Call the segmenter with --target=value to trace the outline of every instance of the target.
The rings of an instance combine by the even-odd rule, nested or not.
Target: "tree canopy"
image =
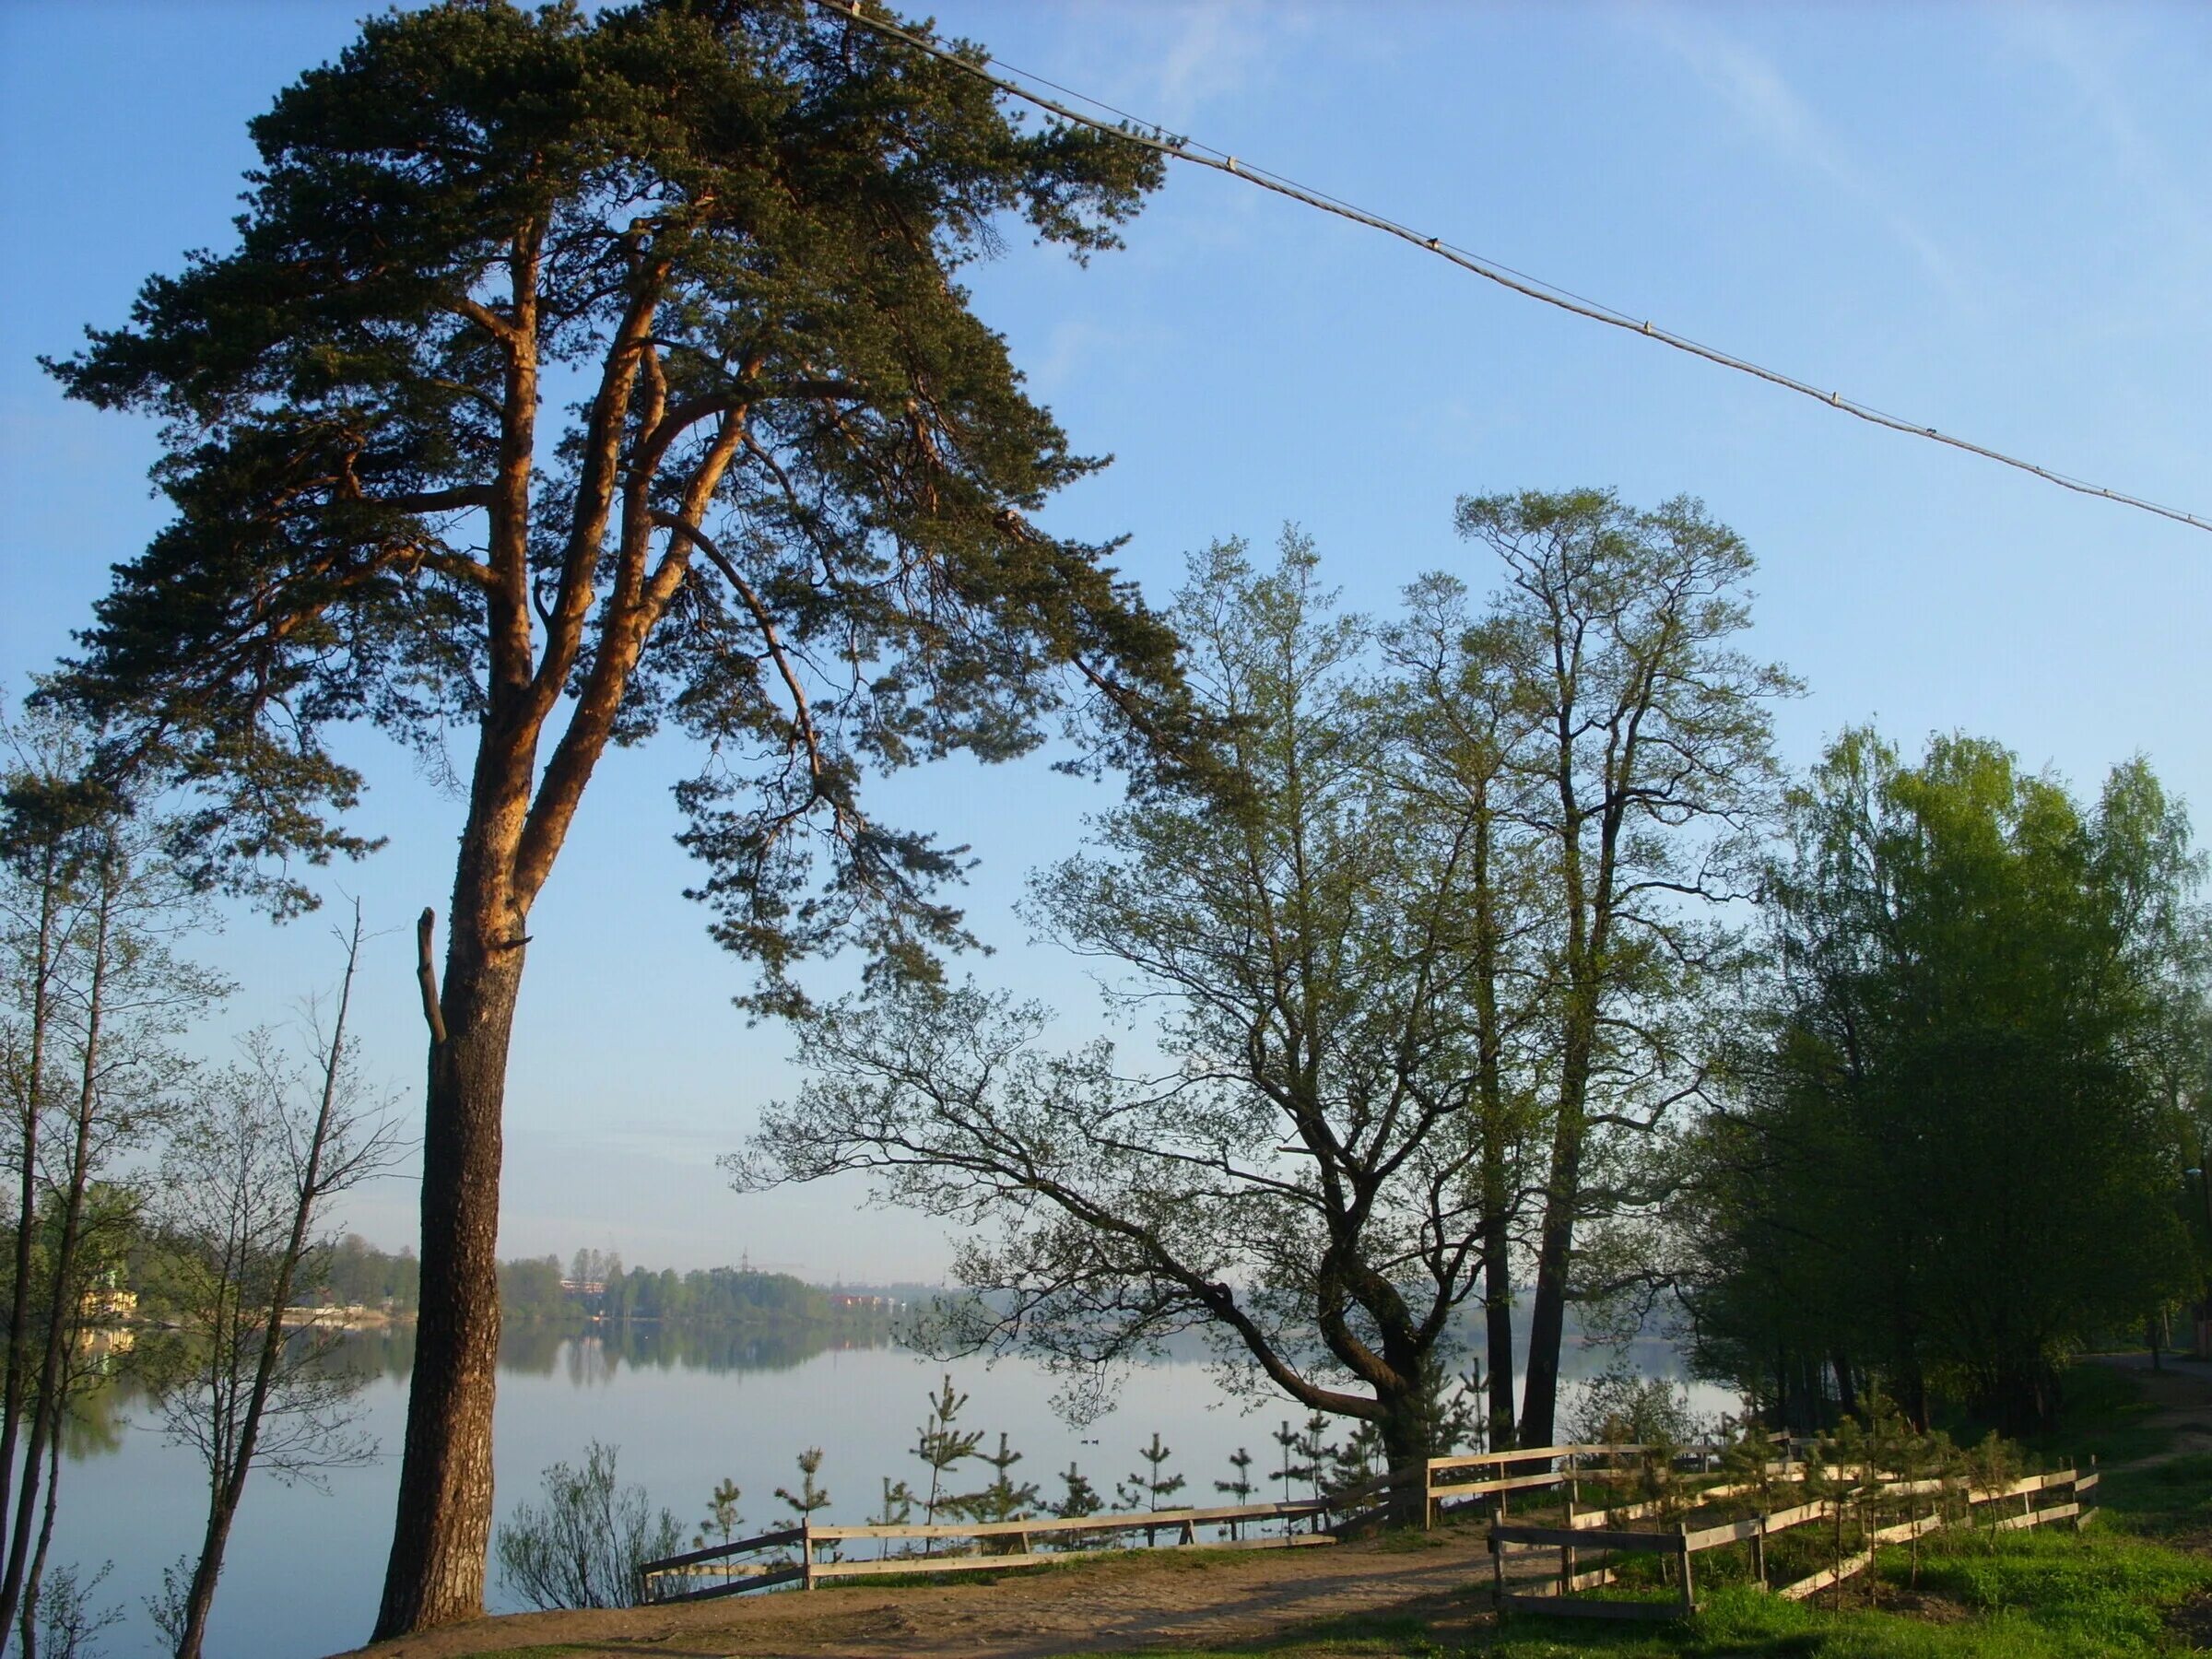
[[[2174,988],[2176,948],[2205,925],[2189,897],[2199,873],[2185,818],[2139,759],[2115,769],[2090,806],[1987,740],[1938,736],[1916,766],[1866,730],[1846,732],[1791,802],[1791,834],[1767,884],[1775,954],[1753,1037],[1740,1047],[1728,1108],[1712,1116],[1691,1147],[1698,1177],[1685,1223],[1701,1261],[1690,1301],[1703,1361],[1801,1420],[1829,1398],[1824,1371],[1846,1406],[1872,1383],[1924,1423],[1934,1392],[1962,1399],[2018,1432],[2048,1421],[2065,1354],[2140,1314],[2186,1282],[2185,1236],[2176,1208],[2176,1132],[2158,1083],[2157,1022]]]
[[[130,322],[53,369],[73,396],[160,417],[167,452],[155,475],[176,518],[117,578],[65,687],[162,747],[212,799],[199,826],[209,860],[360,851],[340,818],[359,782],[324,741],[333,722],[364,718],[429,749],[459,726],[550,744],[520,835],[520,881],[542,882],[598,749],[677,722],[712,757],[682,794],[727,942],[776,967],[836,937],[871,898],[912,894],[953,868],[944,854],[860,811],[859,771],[964,747],[994,759],[1028,748],[1065,694],[1055,665],[1074,660],[1107,693],[1133,700],[1171,673],[1169,639],[1101,561],[1107,548],[1042,535],[1024,516],[1094,466],[1021,390],[1002,339],[973,315],[957,273],[997,248],[1005,212],[1082,256],[1104,247],[1159,175],[1159,159],[1079,128],[1024,132],[973,77],[794,3],[641,5],[601,13],[456,4],[373,19],[336,63],[307,74],[251,126],[259,153],[235,248],[147,283]],[[800,831],[819,823],[837,870],[807,907]],[[885,926],[946,935],[947,912],[884,903]],[[545,399],[575,398],[560,421],[543,420]]]

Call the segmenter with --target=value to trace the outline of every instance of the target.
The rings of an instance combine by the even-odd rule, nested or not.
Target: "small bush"
[[[616,1477],[618,1449],[592,1441],[581,1470],[559,1462],[543,1472],[543,1506],[524,1503],[498,1533],[496,1549],[502,1583],[512,1593],[537,1609],[628,1607],[639,1600],[641,1568],[645,1561],[676,1554],[682,1548],[681,1528],[672,1512],[664,1508],[654,1516],[641,1486],[618,1487]]]

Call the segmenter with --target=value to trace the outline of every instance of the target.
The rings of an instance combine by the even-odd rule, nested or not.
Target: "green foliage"
[[[963,1509],[967,1517],[980,1523],[1008,1522],[1027,1518],[1033,1513],[1041,1493],[1035,1483],[1015,1484],[1011,1478],[1011,1469],[1024,1455],[1010,1449],[1006,1433],[1001,1431],[995,1453],[977,1453],[980,1459],[994,1470],[992,1482],[964,1500]]]
[[[1253,1458],[1246,1448],[1241,1446],[1228,1459],[1232,1470],[1232,1478],[1227,1481],[1217,1480],[1213,1483],[1215,1491],[1230,1498],[1233,1503],[1241,1505],[1249,1501],[1257,1488],[1249,1477]]]
[[[718,1483],[710,1495],[707,1513],[693,1539],[693,1547],[704,1547],[710,1541],[725,1545],[734,1541],[745,1520],[738,1507],[743,1493],[733,1478],[725,1477]]]
[[[953,1426],[969,1400],[967,1394],[956,1392],[947,1372],[938,1394],[931,1397],[929,1416],[919,1431],[914,1453],[930,1471],[929,1488],[924,1500],[924,1524],[934,1524],[941,1512],[957,1515],[963,1512],[963,1500],[944,1490],[947,1476],[961,1463],[976,1455],[982,1437],[982,1430],[960,1430]]]
[[[497,1532],[496,1555],[502,1582],[513,1594],[539,1609],[615,1607],[637,1605],[641,1563],[677,1553],[682,1547],[681,1527],[670,1510],[652,1511],[642,1487],[617,1484],[618,1449],[594,1441],[588,1445],[581,1468],[559,1462],[544,1470],[541,1502],[518,1504],[512,1520]]]
[[[1687,1388],[1670,1378],[1645,1378],[1635,1366],[1624,1359],[1615,1362],[1574,1388],[1563,1427],[1575,1442],[1622,1444],[1654,1443],[1687,1444],[1701,1438],[1706,1426],[1690,1410]]]
[[[2096,803],[2084,805],[1988,741],[1938,736],[1916,767],[1863,729],[1843,735],[1791,802],[1789,846],[1767,875],[1775,967],[1729,1065],[1735,1102],[1702,1126],[1685,1163],[1693,1177],[1681,1230],[1698,1247],[1700,1364],[1736,1379],[1799,1427],[1820,1408],[1828,1371],[1880,1381],[1917,1421],[1947,1394],[2016,1435],[2047,1424],[2059,1405],[2058,1370],[2073,1347],[2171,1296],[2189,1273],[2173,1147],[2152,1060],[2185,940],[2204,926],[2189,897],[2200,873],[2185,818],[2140,760],[2114,769]]]
[[[1145,1470],[1131,1473],[1125,1484],[1117,1487],[1117,1495],[1124,1509],[1134,1509],[1140,1506],[1156,1511],[1167,1506],[1164,1501],[1182,1490],[1186,1483],[1184,1476],[1170,1472],[1166,1466],[1173,1450],[1164,1444],[1156,1430],[1146,1446],[1138,1448],[1138,1456],[1147,1465]]]
[[[37,1588],[36,1606],[37,1652],[46,1659],[93,1659],[99,1651],[95,1641],[101,1631],[122,1621],[124,1616],[122,1606],[97,1605],[94,1596],[112,1571],[112,1562],[105,1562],[87,1578],[73,1562],[49,1566]]]
[[[1091,1482],[1082,1474],[1072,1460],[1069,1467],[1059,1475],[1064,1488],[1062,1497],[1053,1504],[1052,1513],[1060,1518],[1080,1518],[1099,1513],[1104,1509],[1104,1500]]]
[[[774,1496],[788,1507],[802,1520],[829,1506],[832,1499],[827,1489],[818,1486],[816,1479],[824,1461],[824,1453],[821,1448],[809,1448],[796,1455],[795,1463],[802,1476],[801,1488],[795,1493],[781,1487],[775,1488]]]
[[[904,1525],[911,1521],[915,1497],[904,1480],[894,1482],[888,1476],[881,1477],[881,1500],[877,1511],[868,1518],[867,1524],[885,1526]]]
[[[1761,1424],[1749,1422],[1743,1425],[1735,1438],[1723,1447],[1720,1457],[1721,1477],[1725,1484],[1747,1487],[1756,1512],[1765,1513],[1780,1507],[1775,1496],[1783,1484],[1777,1465],[1781,1460],[1782,1450]]]
[[[647,3],[596,10],[447,5],[371,17],[354,45],[286,90],[251,127],[258,153],[235,246],[146,283],[130,321],[52,369],[73,397],[160,418],[168,451],[155,474],[175,518],[117,577],[65,690],[159,740],[180,776],[208,794],[198,842],[210,869],[364,849],[338,822],[360,781],[324,741],[331,723],[365,718],[426,746],[449,720],[535,726],[564,690],[618,698],[569,727],[578,759],[674,720],[720,756],[683,794],[721,939],[779,975],[794,952],[830,945],[873,896],[872,943],[900,958],[957,935],[957,918],[919,897],[958,860],[853,810],[861,771],[964,747],[991,759],[1024,750],[1063,700],[1055,669],[1081,655],[1132,709],[1171,674],[1171,643],[1094,547],[1034,533],[1022,515],[1091,470],[1021,383],[955,273],[997,248],[1006,213],[1081,256],[1106,247],[1161,173],[1156,155],[1079,127],[1018,127],[975,77],[806,6]],[[586,388],[566,426],[536,429],[537,373],[580,372]],[[846,878],[826,907],[795,903],[820,857]],[[769,650],[815,691],[807,718],[762,661]],[[709,556],[699,539],[710,506],[743,529]],[[275,875],[284,902],[308,900],[297,876]],[[534,662],[530,600],[546,619]],[[680,524],[660,558],[647,540]]]
[[[875,1311],[840,1306],[830,1291],[789,1275],[724,1266],[683,1273],[636,1266],[623,1273],[618,1261],[601,1293],[592,1295],[564,1288],[564,1278],[575,1278],[555,1255],[500,1262],[499,1275],[502,1318],[509,1323],[574,1322],[595,1314],[612,1323],[629,1320],[700,1326],[825,1325],[881,1324],[886,1316]],[[414,1260],[408,1252],[393,1258],[369,1249],[364,1254],[371,1264],[382,1262],[383,1273],[413,1281]]]
[[[1276,1476],[1282,1483],[1281,1501],[1288,1503],[1293,1500],[1292,1482],[1312,1478],[1312,1471],[1309,1465],[1296,1462],[1295,1457],[1304,1441],[1304,1435],[1286,1418],[1270,1436],[1280,1450],[1281,1462]]]

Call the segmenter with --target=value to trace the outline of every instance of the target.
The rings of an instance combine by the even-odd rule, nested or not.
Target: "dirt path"
[[[2163,1450],[2148,1456],[2107,1465],[2111,1469],[2147,1467],[2186,1455],[2212,1452],[2212,1362],[2167,1357],[2162,1370],[2154,1371],[2147,1353],[2100,1356],[2097,1362],[2128,1371],[2143,1388],[2144,1395],[2155,1407],[2144,1423],[2171,1433],[2172,1442]]]
[[[1418,1546],[1394,1538],[1316,1549],[1257,1552],[1140,1552],[1041,1573],[1012,1575],[994,1584],[956,1583],[884,1590],[857,1587],[612,1612],[531,1614],[480,1620],[359,1652],[374,1659],[459,1659],[541,1645],[572,1644],[575,1654],[679,1654],[696,1659],[739,1655],[850,1655],[853,1659],[901,1659],[905,1655],[1020,1659],[1255,1639],[1315,1620],[1447,1603],[1466,1586],[1489,1583],[1491,1569],[1481,1529],[1465,1526],[1424,1535]]]

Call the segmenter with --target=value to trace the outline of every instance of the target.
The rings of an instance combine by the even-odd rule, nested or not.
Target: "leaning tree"
[[[166,423],[159,478],[175,518],[117,577],[61,688],[202,799],[194,823],[202,874],[236,882],[260,872],[279,906],[310,898],[278,864],[364,852],[347,818],[359,783],[326,734],[358,719],[441,754],[453,733],[473,733],[441,990],[423,959],[430,1046],[424,1151],[421,1328],[380,1636],[478,1612],[488,1525],[503,1082],[531,914],[602,753],[672,723],[699,741],[700,770],[677,791],[719,940],[761,965],[760,1003],[795,1000],[789,971],[802,956],[858,940],[881,973],[920,973],[962,927],[935,889],[958,868],[951,852],[863,811],[862,774],[962,749],[993,759],[1027,750],[1057,718],[1135,732],[1173,700],[1172,640],[1091,546],[1041,534],[1028,517],[1053,489],[1089,472],[971,309],[959,268],[997,248],[1007,214],[1081,257],[1106,247],[1159,175],[1158,159],[1105,134],[1020,124],[966,71],[880,38],[848,16],[792,0],[657,0],[589,15],[571,6],[530,12],[486,0],[374,18],[336,62],[305,74],[251,127],[259,153],[233,246],[146,284],[130,322],[52,368],[72,395]]]
[[[1439,1385],[1495,1230],[1490,1207],[1511,1204],[1531,1126],[1506,1082],[1544,907],[1520,851],[1498,838],[1491,725],[1440,729],[1433,681],[1412,672],[1410,629],[1389,671],[1378,671],[1364,622],[1332,613],[1305,542],[1288,534],[1275,569],[1256,571],[1235,542],[1200,557],[1173,612],[1194,694],[1219,725],[1223,773],[1239,787],[1166,792],[1098,819],[1089,851],[1038,876],[1030,912],[1041,929],[1098,965],[1109,1000],[1128,1014],[1157,1016],[1164,1075],[1126,1077],[1103,1041],[1066,1053],[1045,1047],[1046,1010],[972,988],[912,987],[826,1009],[809,1030],[814,1079],[724,1163],[745,1189],[865,1170],[886,1200],[959,1221],[959,1279],[981,1293],[944,1311],[946,1346],[1028,1351],[1073,1378],[1077,1402],[1117,1366],[1186,1331],[1204,1335],[1231,1378],[1374,1431],[1395,1468],[1446,1447]]]

